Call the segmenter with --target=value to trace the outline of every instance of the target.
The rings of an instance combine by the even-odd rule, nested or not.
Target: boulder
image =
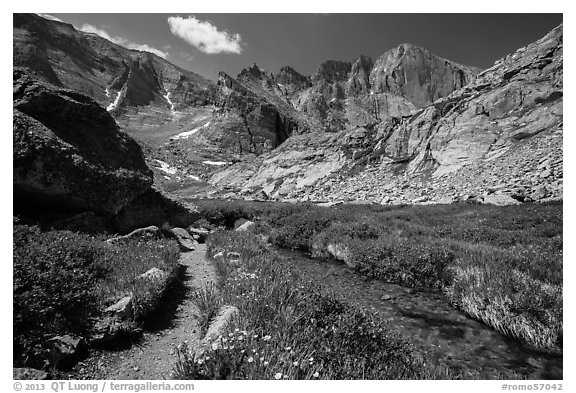
[[[202,228],[188,227],[188,231],[194,238],[194,239],[200,243],[204,243],[206,239],[210,232],[209,230]]]
[[[237,228],[236,227],[236,231],[240,232],[247,231],[248,231],[250,227],[252,227],[255,223],[251,221],[247,221],[245,222]]]
[[[142,335],[142,330],[138,328],[134,328],[134,325],[129,321],[122,321],[116,316],[112,316],[108,315],[98,320],[95,325],[92,333],[89,337],[88,343],[90,347],[110,349],[122,349],[128,347],[131,343]]]
[[[106,240],[109,244],[113,244],[125,239],[130,239],[139,238],[147,240],[150,239],[160,239],[164,237],[160,229],[156,226],[151,226],[143,228],[139,228],[133,231],[126,235],[121,236],[117,236]]]
[[[355,264],[353,263],[350,251],[348,246],[341,244],[335,244],[331,243],[327,245],[327,250],[330,255],[336,259],[340,260],[346,263],[347,266],[354,268]]]
[[[233,319],[238,315],[239,311],[235,306],[226,305],[221,307],[216,316],[211,323],[203,340],[204,343],[211,343],[216,340],[217,340],[219,336],[224,336],[228,327]]]
[[[119,233],[126,233],[137,228],[153,225],[160,227],[167,223],[177,227],[187,227],[199,219],[200,215],[196,206],[176,199],[166,194],[162,191],[156,188],[151,188],[128,204],[114,217],[114,222]]]
[[[105,312],[114,315],[123,320],[129,319],[132,315],[132,294],[131,294],[124,297],[118,301],[114,304],[105,309]]]
[[[53,337],[47,341],[49,361],[51,365],[61,369],[68,369],[77,361],[86,354],[87,346],[85,339],[82,337],[70,334]]]
[[[54,208],[64,210],[89,210],[105,216],[114,215],[135,198],[151,187],[152,173],[145,164],[143,153],[138,144],[126,134],[119,130],[114,120],[107,111],[90,98],[66,89],[59,88],[28,76],[22,69],[15,68],[13,72],[13,178],[15,207],[30,210],[46,211]]]
[[[140,278],[138,279],[153,281],[159,281],[165,278],[168,274],[167,272],[156,267],[154,267],[137,277]]]
[[[186,251],[193,251],[196,247],[196,243],[192,236],[183,228],[176,227],[169,230],[179,243],[181,250]]]
[[[512,205],[517,205],[522,203],[506,194],[492,194],[484,196],[483,203],[487,204],[491,204],[499,206]]]
[[[31,368],[13,368],[13,380],[45,380],[49,379],[48,373],[44,371]]]

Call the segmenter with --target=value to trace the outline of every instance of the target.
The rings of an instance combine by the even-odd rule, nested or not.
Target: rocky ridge
[[[475,199],[483,202],[492,193],[507,195],[509,201],[538,201],[562,198],[563,173],[562,164],[562,78],[563,72],[562,25],[541,39],[496,62],[494,66],[482,72],[468,84],[410,115],[391,116],[376,123],[339,132],[333,141],[327,136],[306,136],[259,158],[244,170],[239,166],[229,168],[213,176],[211,183],[242,195],[256,195],[274,199],[331,201],[352,200],[379,203],[423,203]],[[314,158],[294,160],[294,155],[299,153]],[[454,79],[456,88],[464,79]],[[318,139],[326,140],[326,144],[318,143]],[[306,153],[309,145],[317,145]],[[317,168],[330,168],[322,172]],[[234,178],[243,179],[235,183]]]

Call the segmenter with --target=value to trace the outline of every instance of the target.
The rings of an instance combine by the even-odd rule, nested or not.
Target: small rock
[[[247,221],[245,222],[237,228],[236,227],[236,231],[243,232],[241,231],[246,231],[255,224],[255,223],[251,221]]]
[[[79,336],[68,334],[70,335],[57,336],[52,338],[47,342],[49,350],[50,363],[57,368],[66,369],[72,366],[77,361],[79,357],[85,353],[87,347],[85,339]]]
[[[154,267],[139,276],[140,279],[155,281],[159,281],[166,277],[167,273],[164,271],[156,267]]]
[[[105,309],[105,312],[117,315],[122,319],[128,319],[132,312],[132,294],[131,294],[124,297],[114,304]]]
[[[491,204],[499,206],[512,205],[517,205],[522,203],[506,194],[490,194],[492,195],[488,195],[484,196],[484,198],[483,203],[487,204]]]
[[[126,235],[114,237],[106,240],[106,242],[110,244],[114,244],[120,240],[127,239],[137,238],[148,239],[160,239],[164,237],[161,231],[158,227],[154,226],[147,226],[149,227],[140,228],[133,231]]]

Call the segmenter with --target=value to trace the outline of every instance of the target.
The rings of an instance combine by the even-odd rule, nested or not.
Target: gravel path
[[[183,282],[186,288],[186,294],[175,311],[174,318],[168,323],[166,327],[155,332],[146,331],[141,341],[127,350],[114,352],[108,351],[96,352],[87,359],[75,366],[72,377],[76,379],[99,379],[112,380],[141,379],[150,380],[169,379],[174,366],[177,360],[176,346],[187,340],[190,347],[194,347],[200,340],[196,317],[197,309],[195,304],[190,297],[191,292],[208,284],[216,281],[216,274],[211,262],[206,259],[206,244],[198,244],[195,251],[180,254],[180,263],[186,266]]]

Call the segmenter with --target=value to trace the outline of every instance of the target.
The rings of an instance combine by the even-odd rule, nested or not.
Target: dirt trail
[[[180,263],[186,266],[183,282],[186,288],[186,295],[177,307],[173,320],[164,328],[154,332],[145,332],[141,341],[127,350],[115,352],[103,351],[88,359],[76,366],[78,374],[75,378],[104,379],[110,380],[141,379],[152,380],[169,379],[175,363],[177,361],[176,346],[187,340],[190,347],[195,346],[200,340],[196,317],[197,311],[195,303],[191,300],[190,295],[193,291],[216,281],[216,274],[211,262],[206,259],[206,244],[198,244],[195,251],[180,254]]]

